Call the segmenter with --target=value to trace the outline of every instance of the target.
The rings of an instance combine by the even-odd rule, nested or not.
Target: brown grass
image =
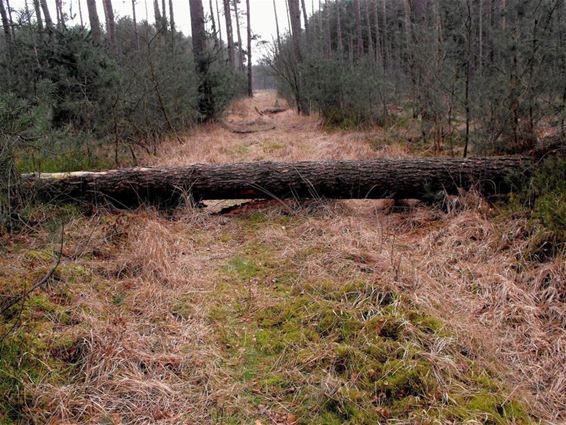
[[[373,273],[385,284],[403,292],[426,311],[443,319],[468,357],[500,376],[514,396],[527,402],[533,411],[553,424],[566,420],[566,308],[566,263],[563,257],[544,264],[528,263],[522,255],[529,241],[523,220],[504,220],[479,199],[469,196],[462,210],[447,214],[421,206],[404,212],[384,209],[381,201],[324,202],[301,207],[291,206],[293,226],[276,221],[290,212],[282,207],[269,207],[265,212],[270,221],[250,227],[237,218],[211,215],[207,210],[182,210],[170,218],[148,210],[91,218],[77,217],[68,228],[67,247],[76,247],[79,257],[64,261],[83,265],[91,271],[93,277],[69,285],[70,301],[68,307],[80,323],[57,331],[71,333],[81,350],[80,365],[70,383],[63,385],[28,383],[29,400],[26,415],[36,423],[215,423],[215,414],[241,406],[242,384],[232,380],[208,317],[218,284],[217,273],[245,242],[252,240],[278,247],[282,261],[291,262],[301,278],[313,280],[328,276]],[[396,144],[373,149],[371,143],[383,136],[379,132],[322,132],[316,116],[300,117],[289,111],[273,116],[278,128],[264,133],[237,135],[215,124],[191,132],[181,146],[172,140],[149,164],[175,165],[197,162],[365,158],[407,156],[407,150]],[[254,100],[237,101],[228,120],[244,120],[255,114],[254,107],[272,106],[274,99],[271,93],[259,93]],[[46,242],[46,234],[33,235],[38,245]],[[12,260],[1,267],[19,267]]]

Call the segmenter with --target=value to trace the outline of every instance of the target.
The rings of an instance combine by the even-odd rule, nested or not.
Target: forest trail
[[[563,368],[566,339],[560,291],[551,282],[564,282],[566,267],[561,258],[527,268],[520,267],[520,253],[525,251],[524,222],[503,216],[471,193],[446,213],[426,206],[398,209],[386,201],[313,201],[301,203],[271,203],[237,211],[229,216],[216,213],[228,203],[211,202],[208,209],[181,209],[169,215],[150,210],[93,214],[73,218],[65,229],[64,257],[59,272],[64,285],[53,285],[36,300],[50,306],[43,332],[59,362],[78,362],[70,376],[27,384],[28,414],[39,422],[62,423],[253,423],[257,424],[342,423],[348,415],[362,423],[399,416],[397,423],[424,423],[490,419],[501,424],[515,407],[508,401],[515,398],[551,422],[566,419],[566,373]],[[237,135],[221,124],[210,124],[189,133],[181,146],[172,139],[148,165],[168,165],[241,161],[324,159],[360,159],[410,156],[403,144],[389,143],[384,131],[324,131],[316,116],[300,117],[290,110],[264,118],[274,122],[275,130]],[[2,259],[16,278],[40,267],[50,267],[50,237],[47,233],[23,242],[35,247],[34,255],[21,256],[14,245]],[[226,119],[229,124],[258,119],[257,109],[274,106],[273,92],[258,92],[255,98],[236,101]],[[382,346],[368,344],[368,329],[383,336]],[[379,391],[370,390],[364,379],[374,376]],[[399,398],[390,405],[380,397]],[[382,357],[367,354],[379,348]],[[460,410],[451,405],[455,400],[463,406]]]

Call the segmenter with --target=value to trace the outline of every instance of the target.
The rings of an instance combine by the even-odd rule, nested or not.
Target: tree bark
[[[237,32],[238,46],[238,70],[243,71],[244,65],[243,49],[240,23],[238,7],[238,1],[240,0],[233,0],[234,4],[235,19]]]
[[[343,51],[344,53],[343,40],[342,30],[341,19],[341,3],[337,2],[335,6],[336,10],[337,28],[337,46],[339,57],[339,58],[342,62],[343,59]]]
[[[51,29],[52,25],[52,21],[51,17],[47,3],[47,0],[40,0],[41,7],[46,27]],[[92,0],[87,0],[87,3],[91,1],[94,1]]]
[[[248,96],[253,98],[253,77],[252,54],[252,40],[251,19],[250,0],[246,0],[247,12],[247,38],[248,60],[248,65],[247,63],[248,71]]]
[[[190,4],[191,26],[193,53],[195,60],[195,64],[196,72],[200,79],[198,109],[201,115],[203,121],[213,117],[215,110],[214,99],[212,95],[212,88],[209,73],[209,69],[210,61],[207,55],[206,48],[206,34],[203,5],[202,0],[190,0]]]
[[[175,16],[174,11],[173,0],[169,0],[169,18],[171,38],[171,44],[173,51],[175,51],[175,47],[176,27]]]
[[[138,28],[136,10],[136,0],[132,0],[132,15],[134,28],[134,32],[136,44],[136,49],[139,50],[140,48],[140,44]]]
[[[41,7],[39,1],[40,0],[33,0],[34,9],[36,17],[36,21],[38,26],[39,31],[43,31],[43,24],[41,11]]]
[[[62,0],[55,0],[57,18],[58,26],[61,30],[65,29],[65,16],[64,16]]]
[[[103,0],[103,7],[105,15],[106,27],[108,38],[109,43],[112,48],[115,48],[116,39],[115,37],[116,29],[115,24],[114,13],[112,4],[112,0]]]
[[[218,35],[220,43],[220,46],[223,47],[223,42],[221,24],[220,13],[218,4],[218,0],[215,0],[216,10],[216,15],[218,27]],[[169,0],[171,1],[173,0]]]
[[[91,30],[92,37],[95,42],[100,42],[101,36],[100,22],[99,19],[96,6],[96,0],[87,0],[87,5]],[[42,0],[42,4],[46,1]],[[45,9],[44,14],[45,16]],[[47,17],[46,20],[47,23]]]
[[[97,172],[81,172],[22,176],[24,187],[31,190],[40,200],[54,202],[110,203],[120,207],[133,207],[146,203],[162,205],[177,205],[184,196],[189,195],[195,200],[232,199],[256,199],[265,198],[288,199],[318,198],[343,199],[430,199],[440,192],[456,194],[459,188],[468,189],[475,188],[484,194],[504,193],[510,191],[509,178],[520,173],[527,173],[532,164],[531,160],[521,157],[493,157],[489,158],[465,159],[430,158],[392,160],[384,159],[361,161],[310,161],[283,163],[268,162],[198,165],[170,168],[136,168]]]
[[[158,31],[161,30],[162,22],[163,22],[158,0],[154,0],[154,11],[155,25]]]
[[[361,11],[360,0],[354,0],[353,5],[354,3],[355,23],[356,45],[356,58],[362,58],[364,51],[364,46],[362,29],[361,22]]]
[[[1,22],[3,27],[3,31],[5,35],[6,43],[9,48],[11,48],[12,42],[12,32],[7,13],[3,0],[0,0],[0,14]]]
[[[233,38],[233,32],[231,14],[230,4],[230,0],[223,0],[224,13],[225,17],[226,24],[227,42],[229,61],[233,68],[235,67],[234,45]]]
[[[367,26],[368,48],[368,54],[371,60],[374,60],[374,52],[372,36],[372,27],[370,15],[370,3],[369,5],[370,0],[365,0],[365,6],[366,22]]]
[[[209,6],[211,19],[211,23],[212,31],[214,39],[214,44],[215,48],[219,48],[220,44],[220,42],[216,26],[216,22],[213,5],[212,0],[209,0]]]
[[[276,28],[277,42],[277,46],[278,52],[280,51],[281,47],[281,42],[279,25],[278,18],[277,10],[275,2],[275,0],[273,0],[273,4],[275,20]]]
[[[311,40],[310,39],[309,34],[308,21],[308,17],[306,7],[305,0],[301,0],[301,4],[303,15],[304,24],[305,30],[306,36],[307,34],[307,39]]]

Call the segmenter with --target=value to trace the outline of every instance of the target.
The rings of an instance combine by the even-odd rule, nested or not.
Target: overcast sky
[[[250,0],[251,14],[251,24],[253,33],[259,35],[263,41],[270,41],[276,37],[275,21],[273,7],[273,0]],[[175,18],[177,29],[190,36],[190,19],[189,0],[173,0]],[[75,15],[74,22],[79,22],[78,3],[80,1],[86,26],[88,22],[86,0],[67,0],[63,0],[64,10],[69,16]],[[136,11],[138,20],[143,20],[147,18],[150,22],[154,22],[153,0],[137,0]],[[116,17],[131,16],[131,0],[112,0]],[[288,29],[285,0],[275,0],[278,13],[280,31],[282,35]],[[10,0],[10,4],[13,9],[21,9],[25,7],[25,0]],[[97,0],[98,10],[101,22],[104,22],[102,0]],[[246,22],[245,16],[243,16],[240,23],[242,27],[242,34],[245,46]],[[55,20],[55,0],[48,0],[52,18]],[[221,13],[221,21],[222,38],[226,41],[225,32],[224,17]],[[210,14],[209,0],[202,0],[206,14]],[[255,43],[253,52],[257,61],[261,51]],[[238,7],[245,11],[245,0],[241,0]],[[306,0],[307,8],[310,9],[313,0]],[[31,9],[33,10],[33,0],[28,0]],[[218,0],[219,7],[222,11],[222,0]],[[236,30],[234,25],[234,38],[236,39]],[[212,0],[215,8],[217,0]],[[158,1],[161,6],[161,0]]]

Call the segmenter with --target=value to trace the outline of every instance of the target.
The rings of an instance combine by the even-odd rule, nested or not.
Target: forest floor
[[[535,263],[525,258],[529,243],[527,223],[469,193],[448,211],[421,205],[402,209],[387,201],[257,202],[221,215],[225,202],[210,202],[207,209],[181,208],[171,214],[143,208],[135,211],[96,211],[86,215],[69,206],[46,212],[41,225],[0,240],[0,296],[37,281],[52,268],[61,240],[60,222],[64,219],[63,255],[47,287],[34,293],[23,307],[5,318],[1,333],[18,324],[0,343],[0,412],[0,423],[196,424],[207,423],[246,424],[503,423],[562,423],[566,418],[566,317],[565,308],[566,262],[563,257]],[[356,159],[411,156],[409,129],[355,131],[324,130],[315,116],[299,117],[291,110],[261,118],[255,110],[274,105],[275,94],[261,91],[255,98],[235,102],[225,124],[211,124],[191,131],[181,144],[173,140],[145,163],[152,166],[263,160]],[[273,130],[236,135],[228,129],[243,122],[250,126],[276,125]]]

